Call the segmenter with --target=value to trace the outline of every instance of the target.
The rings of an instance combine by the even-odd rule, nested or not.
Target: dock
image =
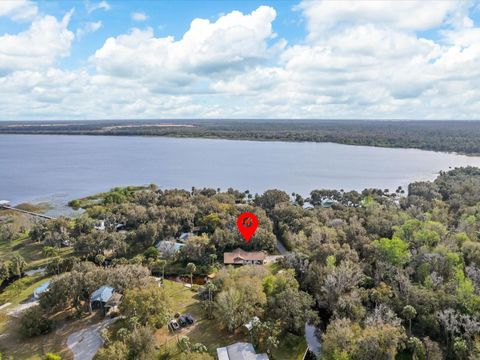
[[[53,217],[38,213],[25,210],[16,208],[6,204],[0,203],[0,209],[16,211],[22,213],[42,218],[51,220],[56,218]]]

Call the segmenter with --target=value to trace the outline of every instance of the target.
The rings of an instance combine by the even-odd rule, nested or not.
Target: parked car
[[[180,329],[180,325],[178,324],[176,320],[171,320],[168,325],[168,328],[173,332]]]
[[[191,314],[187,314],[185,315],[186,321],[189,323],[187,324],[192,324],[196,321],[195,320]]]
[[[188,324],[187,320],[185,316],[181,316],[178,318],[178,322],[182,328],[183,327],[184,327],[188,325]]]

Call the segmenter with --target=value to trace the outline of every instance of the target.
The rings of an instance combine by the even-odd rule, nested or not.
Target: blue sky
[[[364,118],[477,119],[480,112],[480,6],[478,1],[291,1],[56,1],[2,0],[0,4],[0,120],[127,118],[251,118]]]
[[[102,21],[102,27],[94,33],[87,34],[76,40],[71,52],[71,56],[62,60],[61,65],[66,68],[72,68],[82,65],[89,56],[99,48],[108,37],[122,34],[134,27],[145,28],[150,26],[158,37],[172,35],[177,39],[182,37],[194,18],[204,18],[214,21],[220,16],[235,10],[245,13],[249,13],[261,6],[266,5],[274,7],[277,13],[277,17],[275,21],[275,33],[291,42],[301,42],[306,35],[305,24],[300,12],[295,10],[298,1],[252,1],[248,0],[236,1],[189,1],[185,0],[167,1],[122,1],[116,0],[106,2],[109,8],[106,12],[103,8],[92,10],[102,1],[41,1],[37,2],[40,12],[61,18],[68,12],[74,9],[74,15],[71,20],[70,27],[76,29],[84,27],[86,23]],[[30,24],[23,22],[16,22],[7,18],[0,21],[0,33],[16,33],[27,30]],[[136,21],[132,19],[132,13],[144,13],[148,18],[144,21]]]

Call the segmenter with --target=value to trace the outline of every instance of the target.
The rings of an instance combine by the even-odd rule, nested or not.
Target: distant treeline
[[[331,142],[343,144],[404,148],[415,148],[427,150],[480,154],[480,121],[407,121],[325,120],[138,120],[132,121],[113,120],[109,121],[15,122],[3,122],[0,126],[0,134],[49,134],[154,136],[237,139],[279,141]]]

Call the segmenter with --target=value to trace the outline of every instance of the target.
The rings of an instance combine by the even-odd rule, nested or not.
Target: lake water
[[[0,135],[0,199],[7,199],[13,203],[43,201],[65,203],[69,200],[109,189],[116,186],[156,183],[162,188],[184,188],[190,190],[192,186],[227,189],[228,187],[260,193],[271,188],[277,188],[306,195],[313,189],[326,188],[362,190],[367,187],[387,188],[394,191],[399,185],[405,187],[412,181],[434,179],[440,170],[447,170],[451,167],[471,165],[480,167],[480,158],[411,149],[393,149],[323,143],[268,142],[148,137],[68,136],[48,135]]]

